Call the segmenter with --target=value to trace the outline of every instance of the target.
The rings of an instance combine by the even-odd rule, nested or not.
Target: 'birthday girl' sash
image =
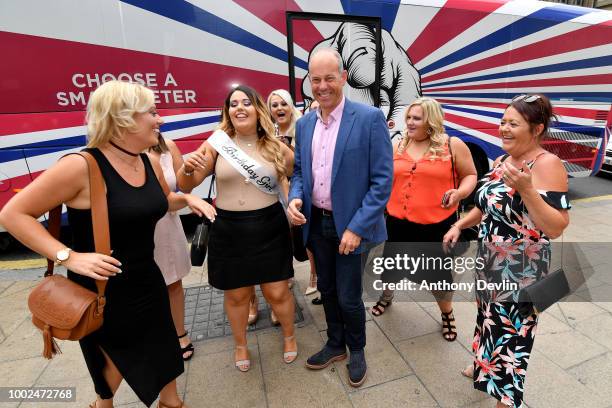
[[[233,140],[222,130],[217,130],[207,140],[212,147],[235,169],[247,180],[257,188],[264,193],[272,195],[278,195],[282,202],[283,201],[281,196],[277,178],[275,171],[267,167],[262,165],[247,154],[235,144]]]

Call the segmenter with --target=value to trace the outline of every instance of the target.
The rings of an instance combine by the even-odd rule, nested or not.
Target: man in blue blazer
[[[350,101],[342,95],[347,76],[340,54],[331,48],[321,48],[312,55],[309,62],[309,77],[314,97],[319,103],[319,109],[306,115],[297,122],[296,133],[295,164],[289,196],[288,216],[294,225],[303,225],[304,239],[314,256],[318,278],[317,284],[325,311],[328,340],[324,348],[307,360],[306,367],[313,369],[323,369],[333,362],[346,358],[346,346],[350,350],[349,383],[356,388],[365,382],[367,368],[364,352],[365,343],[365,309],[362,299],[362,275],[368,252],[373,245],[385,241],[387,237],[383,213],[391,191],[393,170],[392,147],[384,116],[379,109]]]

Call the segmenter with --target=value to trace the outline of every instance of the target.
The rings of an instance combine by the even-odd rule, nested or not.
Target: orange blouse
[[[401,153],[395,152],[393,157],[394,163],[394,171],[391,195],[387,207],[388,213],[394,217],[421,224],[433,224],[444,220],[456,211],[457,207],[445,208],[441,207],[442,198],[445,192],[453,188],[452,165],[448,151],[448,145],[446,145],[443,153],[432,160],[430,153],[425,154],[422,158],[416,161],[405,152]],[[454,175],[459,184],[458,174]]]

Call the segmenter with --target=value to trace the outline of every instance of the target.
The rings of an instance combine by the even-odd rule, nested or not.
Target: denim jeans
[[[336,349],[348,347],[350,351],[356,351],[363,350],[366,344],[365,325],[365,308],[362,298],[362,278],[367,252],[360,254],[339,255],[338,251],[340,240],[336,232],[333,217],[317,214],[312,216],[308,244],[313,253],[317,272],[317,288],[321,294],[321,298],[325,313],[328,339],[327,346]]]

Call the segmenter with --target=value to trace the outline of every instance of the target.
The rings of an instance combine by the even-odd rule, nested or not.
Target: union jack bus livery
[[[586,176],[598,171],[603,162],[607,135],[612,121],[612,12],[537,1],[481,0],[71,0],[64,1],[3,0],[0,7],[0,206],[65,153],[79,150],[86,142],[84,115],[90,92],[109,79],[137,81],[155,90],[158,108],[166,123],[162,128],[165,137],[174,139],[184,154],[194,150],[216,128],[223,99],[234,84],[249,84],[265,96],[274,88],[290,89],[298,105],[307,106],[312,98],[307,74],[309,55],[320,46],[336,47],[349,74],[344,93],[350,98],[380,107],[387,116],[393,136],[403,129],[403,110],[416,96],[431,96],[443,103],[447,133],[462,138],[470,147],[481,175],[502,151],[497,127],[505,106],[516,94],[542,92],[550,97],[559,116],[544,144],[561,158],[571,176]]]

